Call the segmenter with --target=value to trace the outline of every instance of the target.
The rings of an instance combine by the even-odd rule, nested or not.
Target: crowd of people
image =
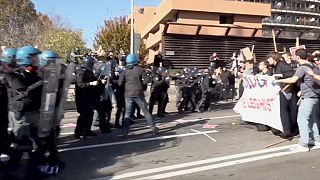
[[[320,117],[320,108],[319,104],[320,92],[320,83],[319,78],[320,70],[320,52],[318,51],[310,53],[305,49],[297,49],[294,56],[292,56],[288,53],[271,52],[265,60],[260,62],[256,65],[251,61],[245,61],[243,68],[240,68],[239,73],[240,76],[247,75],[264,75],[273,76],[276,78],[275,82],[279,83],[281,90],[279,93],[280,103],[280,117],[283,128],[283,132],[280,131],[261,124],[257,124],[249,123],[257,126],[258,131],[270,131],[284,138],[291,138],[299,134],[300,134],[300,138],[299,145],[291,149],[298,152],[306,152],[310,150],[310,148],[316,145],[320,145],[319,130],[320,125],[319,121]],[[242,82],[240,82],[239,90],[240,98],[243,91]],[[248,122],[244,122],[245,125]]]
[[[30,177],[57,173],[65,164],[58,158],[56,139],[60,131],[60,123],[63,116],[63,104],[66,100],[67,89],[71,83],[75,83],[75,99],[77,111],[79,115],[74,134],[76,138],[81,139],[97,134],[91,130],[93,123],[98,126],[102,133],[110,133],[112,127],[121,129],[125,138],[128,134],[134,118],[145,118],[153,135],[157,134],[159,130],[156,126],[153,114],[153,109],[157,102],[157,117],[163,117],[167,114],[166,109],[169,99],[168,90],[170,86],[170,80],[175,80],[178,91],[176,103],[178,112],[189,111],[193,112],[210,111],[212,101],[227,101],[236,97],[236,78],[240,78],[239,91],[239,98],[243,92],[241,77],[247,75],[262,75],[275,76],[282,89],[280,93],[280,112],[283,129],[283,133],[261,124],[255,124],[259,130],[272,130],[272,132],[285,138],[292,137],[300,133],[300,145],[296,147],[296,151],[308,151],[311,146],[320,145],[319,126],[320,110],[319,106],[320,84],[320,52],[309,53],[304,49],[298,49],[294,58],[290,54],[273,52],[268,55],[267,59],[256,64],[252,60],[240,61],[235,57],[231,58],[229,69],[225,66],[218,65],[219,58],[215,52],[210,58],[210,62],[207,69],[189,68],[184,68],[181,73],[172,76],[167,68],[163,67],[163,61],[150,68],[142,67],[139,63],[139,58],[132,54],[126,56],[123,51],[116,57],[111,50],[106,56],[98,56],[94,51],[89,51],[82,55],[77,47],[70,55],[66,64],[60,60],[58,54],[49,50],[43,51],[31,46],[25,46],[20,48],[3,48],[1,55],[0,76],[0,154],[5,154],[11,159],[5,166],[1,161],[0,168],[18,166],[24,152],[28,152],[30,157],[27,172]],[[114,124],[111,123],[113,98],[115,99],[116,107]],[[151,82],[149,103],[145,99],[145,92]],[[161,54],[156,58],[161,59]],[[144,116],[140,115],[141,110]]]

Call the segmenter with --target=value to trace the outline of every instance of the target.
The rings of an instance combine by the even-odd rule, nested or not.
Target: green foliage
[[[82,39],[82,32],[78,31],[72,31],[69,29],[65,29],[53,28],[48,30],[47,30],[42,39],[43,43],[42,49],[49,49],[55,51],[59,54],[61,58],[66,59],[69,53],[74,50],[75,47],[78,47],[83,50],[85,49],[85,43]]]
[[[37,14],[33,3],[29,0],[0,0],[0,39],[1,45],[5,45],[11,47],[21,46],[27,44],[36,44],[39,40],[39,33],[42,29],[42,25],[38,18],[39,15]]]
[[[85,44],[82,38],[82,32],[78,31],[74,31],[66,25],[63,24],[60,17],[51,18],[46,15],[41,13],[37,14],[33,3],[29,0],[0,0],[0,46],[4,45],[8,47],[19,47],[30,44],[36,46],[36,45],[42,50],[48,49],[56,51],[61,57],[65,58],[67,54],[71,52],[75,47],[78,47],[85,50]]]
[[[105,20],[104,28],[103,26],[100,31],[96,34],[94,46],[97,50],[99,46],[101,46],[103,50],[108,51],[109,49],[113,49],[116,54],[118,54],[121,47],[127,54],[129,52],[130,46],[130,26],[127,22],[125,17],[124,16],[120,17],[117,17],[113,19],[107,20]]]

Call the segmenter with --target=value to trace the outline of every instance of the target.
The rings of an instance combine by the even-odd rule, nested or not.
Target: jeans
[[[125,116],[123,129],[126,131],[129,131],[129,128],[131,119],[131,115],[133,110],[132,105],[133,107],[134,102],[138,105],[143,112],[146,119],[148,123],[152,130],[153,129],[155,128],[155,124],[154,120],[147,107],[147,104],[144,97],[126,97],[125,99],[126,105],[125,112]]]
[[[320,141],[319,132],[319,117],[320,119],[319,99],[317,98],[304,98],[303,100],[302,98],[298,111],[298,116],[297,120],[300,133],[300,140],[299,144],[305,147],[308,147],[309,145],[313,145],[314,141]]]

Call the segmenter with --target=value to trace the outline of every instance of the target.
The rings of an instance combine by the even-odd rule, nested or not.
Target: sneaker
[[[301,145],[298,145],[292,148],[290,148],[290,151],[297,152],[309,152],[310,151],[309,147],[305,147]]]
[[[320,142],[319,141],[315,141],[314,144],[314,146],[318,146],[319,147],[320,146]]]
[[[152,129],[152,133],[153,135],[157,135],[159,132],[159,128],[155,127],[153,128]]]

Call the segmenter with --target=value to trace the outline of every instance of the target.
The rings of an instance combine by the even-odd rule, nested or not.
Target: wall
[[[214,25],[220,24],[219,23],[219,14],[203,12],[185,11],[179,11],[178,16],[177,22],[179,23],[194,24]]]

